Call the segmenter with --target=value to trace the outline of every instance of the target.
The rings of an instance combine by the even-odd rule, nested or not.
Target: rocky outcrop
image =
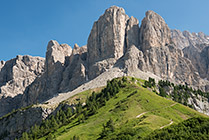
[[[142,21],[142,23],[140,27],[140,46],[143,52],[143,58],[142,62],[146,62],[141,67],[143,71],[148,71],[164,79],[179,83],[183,83],[185,82],[191,85],[193,85],[198,86],[199,76],[196,72],[196,71],[192,64],[188,59],[183,57],[183,52],[179,49],[172,43],[170,30],[164,20],[164,19],[154,12],[152,11],[148,11],[147,13],[146,11],[146,16]]]
[[[190,95],[192,96],[188,98],[188,105],[194,106],[192,107],[199,112],[203,113],[207,115],[209,115],[209,104],[208,99],[202,96],[198,95],[197,96],[195,95]]]
[[[67,58],[66,59],[66,64],[65,69],[63,72],[62,80],[59,91],[62,92],[70,91],[74,89],[80,85],[88,81],[88,77],[86,73],[87,73],[86,67],[87,55],[87,47],[85,46],[80,47],[76,44],[75,43],[73,50],[73,55]]]
[[[105,12],[94,24],[88,39],[87,50],[88,48],[88,53],[87,57],[88,61],[88,73],[89,79],[92,79],[96,77],[103,72],[104,72],[108,69],[112,68],[116,62],[118,60],[123,56],[127,49],[133,45],[137,47],[139,47],[139,38],[138,40],[139,32],[139,28],[138,23],[139,23],[137,19],[133,17],[129,18],[125,13],[125,10],[122,8],[114,6],[113,6],[108,9]]]
[[[7,60],[4,64],[4,61],[0,72],[0,102],[1,106],[0,107],[0,116],[1,116],[11,111],[16,108],[19,104],[22,95],[27,86],[28,86],[39,76],[43,73],[44,69],[44,58],[38,57],[34,57],[26,55],[27,56],[22,56],[18,55],[17,57],[8,61]]]
[[[190,33],[189,31],[185,31],[181,32],[180,30],[173,29],[175,30],[171,30],[171,34],[173,43],[179,48],[182,49],[186,47],[193,46],[199,51],[200,51],[205,48],[204,47],[209,45],[209,36],[204,34],[203,32],[195,33]]]
[[[165,22],[163,18],[156,13],[152,11],[148,11],[146,12],[146,16],[142,21],[142,23],[140,27],[140,33],[139,37],[140,45],[142,49],[143,53],[144,52],[150,48],[153,47],[157,47],[166,46],[166,45],[171,43],[171,35],[170,30],[168,26]]]
[[[123,8],[115,7],[117,6],[113,6],[108,9],[105,12],[99,19],[99,20],[95,22],[92,29],[88,39],[87,50],[88,48],[88,55],[87,55],[89,71],[89,79],[92,79],[113,66],[116,61],[121,57],[122,57],[125,49],[125,34],[126,24],[129,17],[125,14],[125,10]]]
[[[110,58],[114,58],[117,59],[123,56],[125,39],[125,35],[126,23],[129,17],[125,14],[125,10],[122,8],[118,8],[120,7],[113,6],[106,10],[104,14],[100,17],[98,21],[95,22],[92,29],[88,39],[87,50],[88,48],[88,61],[89,65],[91,65],[99,61]]]
[[[23,132],[27,131],[30,128],[36,124],[36,125],[40,125],[42,121],[42,120],[46,119],[47,116],[52,113],[53,110],[51,109],[35,106],[34,107],[26,108],[17,110],[2,118],[0,118],[0,139],[5,140],[12,140],[16,138],[21,136]]]
[[[144,59],[146,67],[145,71],[148,71],[164,79],[166,79],[176,83],[182,83],[184,84],[185,82],[191,85],[193,85],[198,86],[199,76],[196,70],[193,66],[191,62],[187,59],[183,57],[183,55],[182,51],[178,49],[174,46],[171,44],[167,46],[157,47],[153,47],[146,51],[146,53],[144,53]]]
[[[209,81],[209,46],[204,48],[202,51],[199,51],[196,47],[192,46],[188,46],[190,47],[187,47],[183,49],[184,55],[186,58],[190,59],[195,68],[197,69],[199,74],[202,79],[207,78]]]
[[[127,47],[126,50],[130,48],[132,46],[137,46],[135,47],[139,48],[139,21],[135,18],[132,16],[128,19],[127,23],[126,30],[125,40],[126,38],[125,46]]]
[[[183,50],[184,56],[190,60],[195,68],[198,72],[201,78],[205,79],[206,77],[208,80],[208,56],[207,52],[209,44],[209,36],[208,36],[201,32],[197,33],[191,33],[187,31],[184,31],[182,32],[178,30],[172,30],[172,40],[177,47]]]
[[[49,76],[50,75],[52,71],[53,73],[55,70],[57,65],[64,65],[65,59],[65,57],[71,56],[72,52],[72,48],[66,44],[63,44],[59,45],[58,41],[52,40],[48,43],[46,55],[45,67],[45,70]]]
[[[18,55],[17,57],[13,59],[6,62],[2,68],[0,72],[0,86],[1,92],[0,96],[2,97],[2,96],[6,97],[8,96],[13,97],[19,94],[22,94],[26,87],[33,82],[36,77],[41,75],[43,73],[44,67],[44,59],[40,57],[24,56],[22,56]]]
[[[45,70],[41,77],[37,78],[30,86],[28,86],[24,93],[22,100],[21,106],[26,106],[35,103],[39,103],[44,101],[57,95],[61,92],[65,92],[73,89],[77,87],[86,81],[86,76],[85,63],[87,58],[86,53],[87,49],[86,46],[80,47],[76,44],[73,49],[73,51],[71,47],[66,44],[61,44],[61,45],[56,41],[51,41],[48,43],[46,55]]]
[[[69,57],[72,53],[72,48],[66,44],[61,44],[61,45],[56,41],[53,40],[49,41],[47,48],[45,66],[45,70],[41,77],[36,78],[36,80],[29,86],[27,88],[24,93],[21,106],[27,106],[28,104],[32,104],[38,102],[40,102],[46,99],[47,99],[57,93],[59,88],[59,85],[62,79],[62,73],[64,69],[65,59],[65,57]]]

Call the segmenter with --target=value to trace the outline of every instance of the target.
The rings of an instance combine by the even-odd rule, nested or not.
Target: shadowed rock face
[[[209,46],[204,48],[202,51],[200,51],[196,48],[194,46],[190,46],[188,47],[187,47],[183,49],[184,55],[186,58],[190,59],[194,66],[197,70],[200,75],[200,77],[204,79],[205,78],[207,78],[209,81],[209,68],[208,70],[209,66]]]
[[[208,58],[208,54],[207,52],[209,44],[209,36],[208,36],[201,32],[197,33],[191,33],[187,31],[183,31],[182,33],[181,31],[174,29],[176,30],[172,30],[172,40],[176,46],[182,50],[184,54],[184,57],[188,58],[192,63],[195,68],[198,72],[201,78],[205,79],[205,78],[209,79],[208,74],[208,62],[209,62]]]

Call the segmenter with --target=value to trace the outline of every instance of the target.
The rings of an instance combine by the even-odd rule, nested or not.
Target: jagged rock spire
[[[140,36],[139,34],[140,46],[141,46],[143,51],[144,51],[150,48],[151,47],[155,47],[166,46],[166,45],[171,43],[171,33],[169,28],[162,17],[153,11],[148,11],[146,12],[146,16],[142,21],[142,23],[140,27]]]
[[[125,14],[125,10],[122,8],[115,6],[113,6],[108,9],[105,12],[99,19],[99,20],[95,22],[92,29],[89,37],[87,46],[88,50],[88,60],[90,65],[94,63],[95,62],[109,58],[120,58],[122,55],[123,57],[125,39],[124,37],[125,35],[126,23],[129,17]]]
[[[72,53],[72,49],[69,45],[65,44],[61,44],[61,46],[57,41],[53,40],[50,40],[52,41],[49,41],[47,48],[46,56],[45,69],[47,71],[53,71],[54,67],[54,63],[55,65],[58,61],[60,64],[64,64],[65,60],[66,55],[67,56],[70,56]]]

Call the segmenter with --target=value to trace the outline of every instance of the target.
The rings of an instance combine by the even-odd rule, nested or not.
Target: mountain
[[[68,51],[67,54],[62,45],[60,45],[55,41],[50,41],[47,48],[45,67],[45,72],[41,77],[36,79],[35,82],[28,87],[23,96],[21,106],[26,106],[36,102],[43,102],[57,94],[72,90],[83,84],[92,80],[104,73],[109,73],[113,68],[118,69],[122,75],[131,75],[142,78],[141,70],[149,75],[150,72],[160,79],[166,79],[176,83],[186,83],[192,86],[207,90],[208,81],[200,77],[198,72],[190,60],[184,57],[183,51],[178,49],[171,41],[171,32],[169,28],[162,17],[152,11],[146,12],[146,17],[143,19],[140,27],[137,25],[139,24],[138,20],[133,17],[129,18],[125,13],[124,9],[114,6],[106,10],[105,12],[94,24],[88,39],[88,45],[80,48],[75,44],[73,51]],[[72,50],[69,46],[68,49]]]
[[[192,87],[195,91],[199,89],[206,92],[209,91],[208,66],[208,60],[209,56],[208,47],[208,36],[203,33],[190,33],[187,31],[182,32],[178,30],[171,30],[162,17],[153,11],[147,11],[144,18],[140,23],[135,17],[130,17],[126,14],[124,9],[116,6],[112,6],[105,11],[93,25],[92,29],[88,38],[87,45],[79,47],[76,43],[73,48],[66,44],[60,44],[54,40],[49,41],[45,58],[26,56],[19,56],[6,62],[0,61],[0,114],[1,118],[0,123],[7,129],[8,133],[13,134],[25,131],[35,123],[39,124],[58,108],[61,102],[66,100],[76,94],[84,91],[105,86],[107,81],[116,77],[129,76],[144,79],[151,77],[157,81],[164,80],[170,81],[176,85],[180,84]],[[192,91],[189,96],[190,105],[200,112],[207,114],[209,113],[208,106],[207,93],[195,95]],[[173,92],[174,87],[167,87],[167,92]],[[16,121],[21,122],[27,121],[27,123],[20,123],[14,124]],[[17,109],[10,115],[9,115],[13,109]],[[3,135],[5,131],[1,131],[0,135]]]

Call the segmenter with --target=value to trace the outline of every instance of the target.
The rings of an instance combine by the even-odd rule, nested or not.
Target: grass
[[[79,102],[83,102],[82,103],[86,101],[87,97],[90,96],[93,91],[95,92],[99,92],[105,87],[98,87],[100,88],[91,89],[84,91],[75,95],[64,101],[63,102],[64,104],[68,103],[66,104],[78,104]]]
[[[113,120],[116,130],[116,135],[120,131],[125,131],[129,128],[133,128],[137,130],[138,134],[142,137],[146,136],[154,130],[159,129],[163,126],[168,124],[172,121],[176,124],[186,119],[197,116],[206,116],[198,112],[180,104],[175,102],[159,96],[154,93],[146,88],[143,88],[140,83],[144,81],[140,79],[134,79],[138,81],[134,81],[132,78],[132,82],[126,88],[122,88],[117,95],[106,102],[106,105],[97,110],[97,112],[95,115],[91,116],[83,123],[77,124],[76,119],[67,125],[60,128],[55,132],[53,134],[56,136],[57,140],[68,140],[75,135],[79,136],[83,140],[93,140],[98,138],[103,128],[103,124],[107,122],[110,118]],[[66,102],[70,103],[85,102],[86,98],[91,94],[93,90],[87,90],[68,99]],[[135,117],[143,112],[147,112],[138,118]],[[96,90],[98,93],[102,88]],[[43,140],[46,138],[41,138]]]

